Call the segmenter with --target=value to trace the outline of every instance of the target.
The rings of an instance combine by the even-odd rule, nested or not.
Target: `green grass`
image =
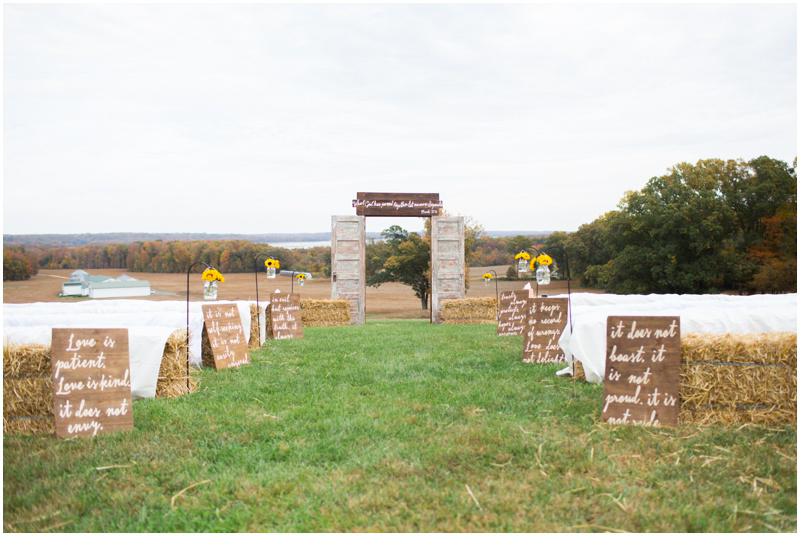
[[[231,371],[202,370],[200,390],[186,397],[134,402],[135,430],[96,438],[65,441],[44,437],[4,437],[4,531],[157,532],[506,531],[540,532],[620,530],[674,532],[796,531],[796,428],[682,426],[676,429],[649,429],[598,424],[603,387],[554,376],[559,367],[521,364],[521,337],[496,337],[493,325],[452,326],[409,320],[385,320],[344,328],[307,328],[302,340],[270,341],[252,355],[252,365]]]

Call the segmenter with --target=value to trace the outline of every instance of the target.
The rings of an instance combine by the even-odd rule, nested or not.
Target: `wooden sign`
[[[353,200],[353,205],[356,209],[356,214],[360,216],[408,217],[419,217],[438,216],[443,205],[439,198],[439,193],[375,193],[357,192],[357,199]]]
[[[84,329],[52,328],[52,362],[53,396],[56,436],[63,439],[78,436],[94,436],[98,434],[133,428],[128,329]]]
[[[541,364],[565,362],[565,354],[557,343],[567,324],[568,298],[528,298],[529,308],[527,314],[527,324],[524,334],[523,352],[522,356],[523,362]]]
[[[526,326],[528,291],[526,290],[518,291],[505,291],[501,292],[499,298],[498,325],[497,334],[502,336],[507,335],[518,335],[523,334]]]
[[[299,294],[288,294],[272,293],[270,300],[270,312],[272,324],[273,339],[291,339],[303,337],[301,310]]]
[[[246,337],[239,314],[238,307],[234,304],[217,304],[213,305],[202,305],[204,320],[204,327],[208,337],[216,370],[240,367],[244,365],[250,364],[250,360]]]
[[[609,316],[607,320],[606,361],[602,415],[600,420],[615,424],[636,424],[648,426],[676,426],[678,422],[680,369],[680,316]]]

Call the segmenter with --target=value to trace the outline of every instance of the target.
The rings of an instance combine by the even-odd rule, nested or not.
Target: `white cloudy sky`
[[[3,8],[4,176],[3,233],[152,232],[316,232],[329,230],[331,214],[355,214],[350,202],[358,191],[439,192],[448,212],[471,216],[490,230],[572,230],[614,208],[626,190],[638,189],[674,164],[708,158],[750,159],[764,154],[791,163],[797,154],[797,7],[793,4],[574,4],[438,4],[194,4],[5,4]],[[388,221],[369,221],[369,230],[381,230]],[[406,228],[419,228],[420,219],[407,219]]]

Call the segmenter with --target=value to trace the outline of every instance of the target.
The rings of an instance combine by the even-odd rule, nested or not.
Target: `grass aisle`
[[[675,532],[796,531],[796,429],[748,426],[741,428],[683,426],[674,430],[598,425],[602,386],[555,377],[558,367],[521,364],[521,337],[496,337],[494,325],[432,325],[424,321],[386,320],[344,328],[306,328],[304,340],[271,341],[252,355],[253,365],[232,371],[202,370],[200,391],[182,398],[138,401],[134,404],[135,430],[88,440],[58,441],[50,437],[4,437],[4,530],[29,532],[292,531],[595,531],[610,530]]]

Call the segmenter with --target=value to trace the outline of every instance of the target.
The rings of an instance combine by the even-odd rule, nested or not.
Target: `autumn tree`
[[[374,243],[367,246],[367,284],[376,287],[388,282],[398,282],[411,286],[417,297],[421,299],[422,310],[427,309],[430,290],[430,240],[416,233],[410,233],[398,226],[394,225],[385,230],[381,234],[384,238],[384,243]]]

